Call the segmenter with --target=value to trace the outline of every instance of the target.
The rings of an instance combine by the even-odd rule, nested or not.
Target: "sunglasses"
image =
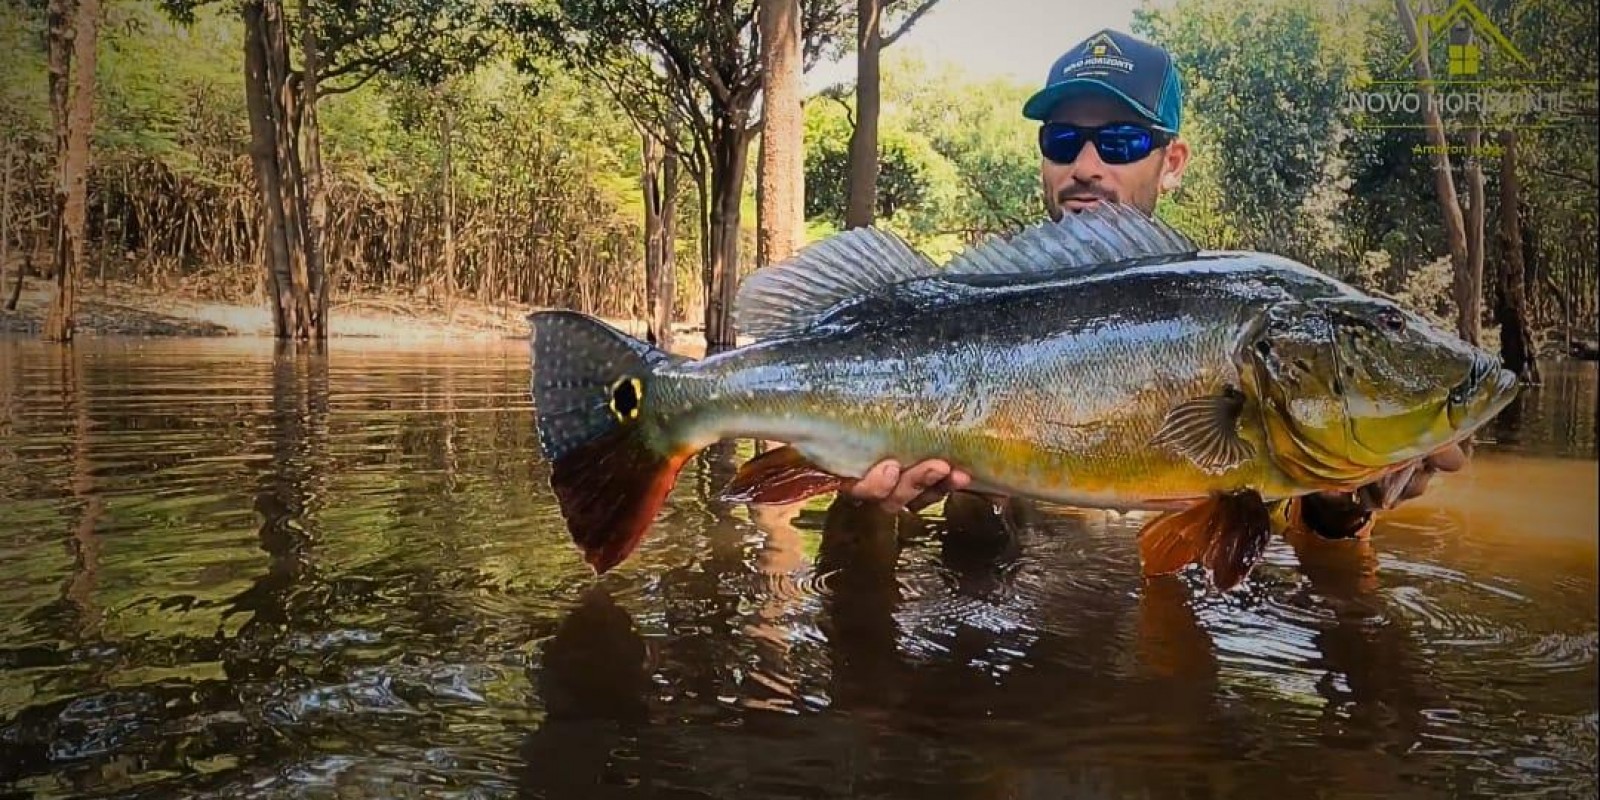
[[[1093,140],[1099,159],[1108,164],[1119,165],[1133,163],[1144,159],[1154,150],[1170,142],[1170,134],[1132,123],[1117,123],[1094,127],[1077,126],[1064,123],[1051,122],[1041,126],[1039,133],[1039,146],[1042,155],[1054,163],[1069,164],[1076,160],[1085,144]]]

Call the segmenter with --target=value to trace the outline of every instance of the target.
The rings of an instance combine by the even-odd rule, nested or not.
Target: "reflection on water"
[[[1276,541],[1244,591],[1207,597],[1192,580],[1141,581],[1132,540],[1144,517],[956,499],[919,519],[825,501],[757,511],[713,499],[749,450],[723,445],[691,462],[653,535],[633,560],[597,581],[567,543],[531,433],[522,344],[436,351],[339,344],[328,357],[280,355],[251,342],[84,342],[67,351],[21,342],[0,342],[0,797],[40,797],[915,797],[1592,796],[1598,745],[1594,365],[1549,365],[1547,386],[1527,393],[1483,438],[1471,467],[1383,518],[1371,543]]]

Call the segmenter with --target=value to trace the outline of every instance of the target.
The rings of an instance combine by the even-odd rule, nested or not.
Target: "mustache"
[[[1059,190],[1056,196],[1058,203],[1065,203],[1070,198],[1094,197],[1104,202],[1117,202],[1116,193],[1094,184],[1085,184],[1074,182],[1063,187]]]

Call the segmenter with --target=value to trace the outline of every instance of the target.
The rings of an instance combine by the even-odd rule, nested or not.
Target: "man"
[[[1055,221],[1105,201],[1123,202],[1153,215],[1160,192],[1176,189],[1190,156],[1189,145],[1179,136],[1183,88],[1171,55],[1163,49],[1115,30],[1102,30],[1076,45],[1054,62],[1044,87],[1025,103],[1024,116],[1040,122],[1041,180],[1045,209]],[[889,510],[918,509],[967,486],[971,477],[939,459],[904,467],[893,460],[878,463],[846,491],[857,500],[876,501]],[[1387,486],[1381,481],[1356,492],[1315,494],[1284,507],[1285,523],[1302,525],[1327,538],[1348,538],[1365,535]],[[1452,446],[1432,455],[1413,475],[1399,497],[1409,499],[1421,495],[1434,471],[1458,471],[1467,459],[1460,447]]]

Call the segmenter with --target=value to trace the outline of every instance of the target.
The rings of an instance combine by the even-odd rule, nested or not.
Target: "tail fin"
[[[670,441],[653,422],[652,406],[656,372],[671,356],[586,315],[568,311],[549,311],[530,315],[532,371],[531,388],[542,452],[552,465],[551,483],[572,538],[596,573],[603,573],[627,558],[642,540],[691,451]]]

